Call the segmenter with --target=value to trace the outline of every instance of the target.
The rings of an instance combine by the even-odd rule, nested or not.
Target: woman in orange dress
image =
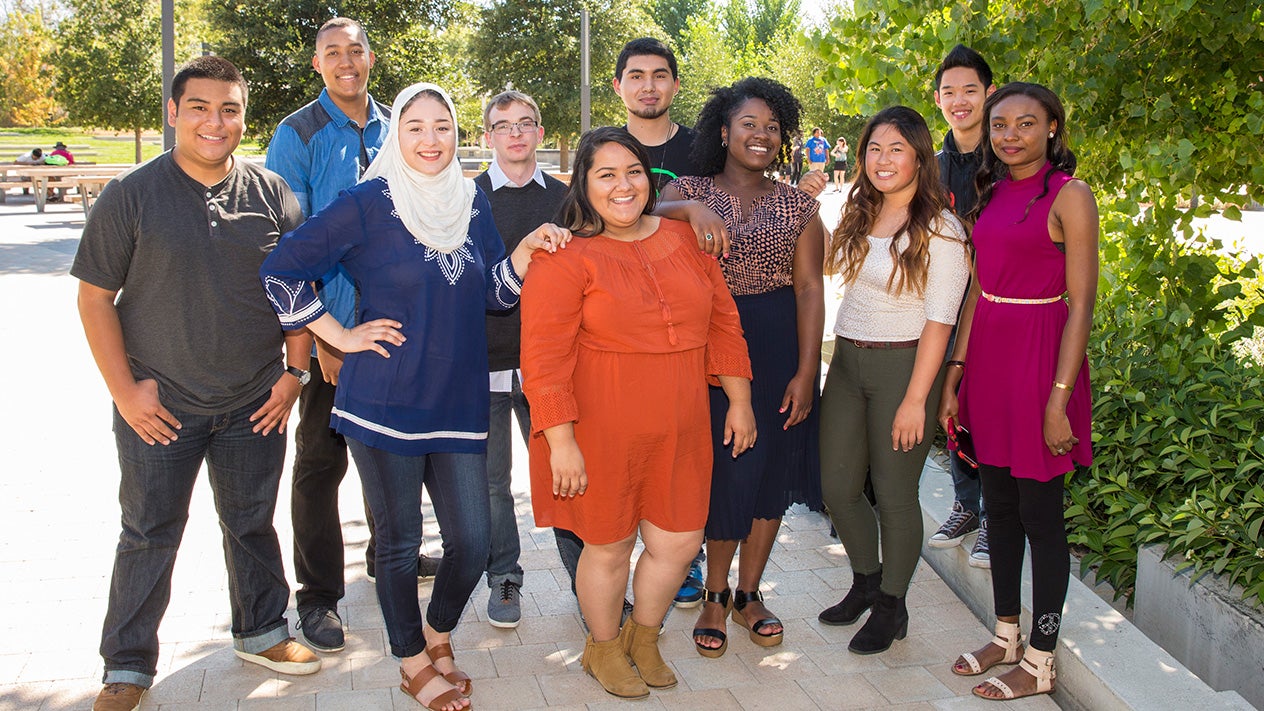
[[[536,525],[572,529],[585,543],[576,574],[577,597],[590,631],[582,667],[614,695],[634,699],[677,683],[658,651],[658,628],[700,543],[708,512],[712,449],[709,429],[708,378],[722,386],[729,398],[725,443],[736,457],[755,443],[755,422],[750,403],[750,364],[735,305],[716,262],[700,251],[689,224],[649,215],[655,203],[645,151],[623,128],[599,128],[585,135],[579,145],[570,187],[558,219],[580,238],[548,259],[535,260],[522,294],[522,386],[532,406],[531,479]],[[634,609],[620,630],[622,605],[638,532],[645,544],[633,577]]]

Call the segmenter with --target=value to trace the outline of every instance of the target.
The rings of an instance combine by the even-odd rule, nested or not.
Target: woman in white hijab
[[[346,355],[330,426],[346,437],[377,525],[376,585],[392,652],[401,659],[402,689],[428,708],[449,711],[468,708],[472,682],[454,666],[449,637],[485,566],[489,548],[489,507],[485,461],[489,398],[484,312],[515,307],[534,249],[556,250],[570,239],[569,231],[547,223],[533,232],[508,257],[494,225],[488,200],[464,174],[455,157],[458,131],[452,102],[440,87],[423,83],[407,87],[394,101],[390,135],[360,183],[282,239],[260,270],[265,287],[285,330],[305,328]],[[424,622],[417,596],[415,564],[421,540],[419,503],[423,483],[429,493],[442,531],[444,552]],[[340,264],[352,276],[359,293],[356,328],[343,328],[324,308],[311,284]]]

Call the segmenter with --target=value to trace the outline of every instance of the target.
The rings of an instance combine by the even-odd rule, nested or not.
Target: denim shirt
[[[317,99],[282,120],[269,145],[264,167],[281,175],[291,187],[305,216],[310,217],[333,201],[341,191],[353,187],[376,156],[389,131],[389,109],[370,99],[367,123],[361,130],[333,101],[325,88]],[[330,313],[345,326],[354,326],[356,295],[354,284],[340,267],[320,280],[320,296]]]

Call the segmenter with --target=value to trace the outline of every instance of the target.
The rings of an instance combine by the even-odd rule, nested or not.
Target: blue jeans
[[[972,512],[981,519],[986,515],[982,497],[981,478],[977,472],[972,476],[967,473],[967,467],[956,455],[948,457],[950,464],[950,472],[953,483],[955,501],[960,503],[965,510]]]
[[[251,653],[262,652],[290,637],[284,614],[290,597],[273,519],[286,448],[286,438],[274,432],[266,437],[253,433],[249,416],[267,400],[267,393],[253,403],[223,415],[196,415],[167,407],[184,426],[170,445],[147,445],[114,408],[114,429],[121,472],[119,492],[122,528],[115,559],[100,651],[105,663],[104,683],[125,682],[148,688],[153,682],[159,650],[158,629],[170,599],[172,570],[187,520],[191,497],[201,464],[205,461],[221,527],[228,574],[234,648]]]
[[[512,471],[512,441],[511,412],[516,419],[524,442],[529,438],[529,407],[521,388],[520,381],[516,374],[512,378],[512,392],[491,392],[487,458],[487,470],[490,504],[490,523],[491,529],[490,552],[486,565],[488,586],[494,588],[506,579],[520,586],[523,582],[523,570],[519,563],[520,545],[511,485]]]
[[[485,454],[455,453],[435,453],[419,456],[403,456],[368,446],[352,438],[346,438],[377,526],[376,587],[392,653],[400,658],[417,655],[426,648],[417,589],[417,558],[422,540],[420,502],[423,483],[429,493],[442,534],[443,556],[436,575],[425,619],[434,630],[443,633],[454,629],[486,565],[490,543],[490,513]]]

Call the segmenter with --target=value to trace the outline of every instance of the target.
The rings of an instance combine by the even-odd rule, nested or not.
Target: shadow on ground
[[[0,275],[28,274],[41,275],[55,275],[66,274],[71,266],[80,241],[78,238],[64,238],[55,240],[34,243],[18,244],[0,244]],[[49,225],[46,227],[64,229],[64,225]]]

